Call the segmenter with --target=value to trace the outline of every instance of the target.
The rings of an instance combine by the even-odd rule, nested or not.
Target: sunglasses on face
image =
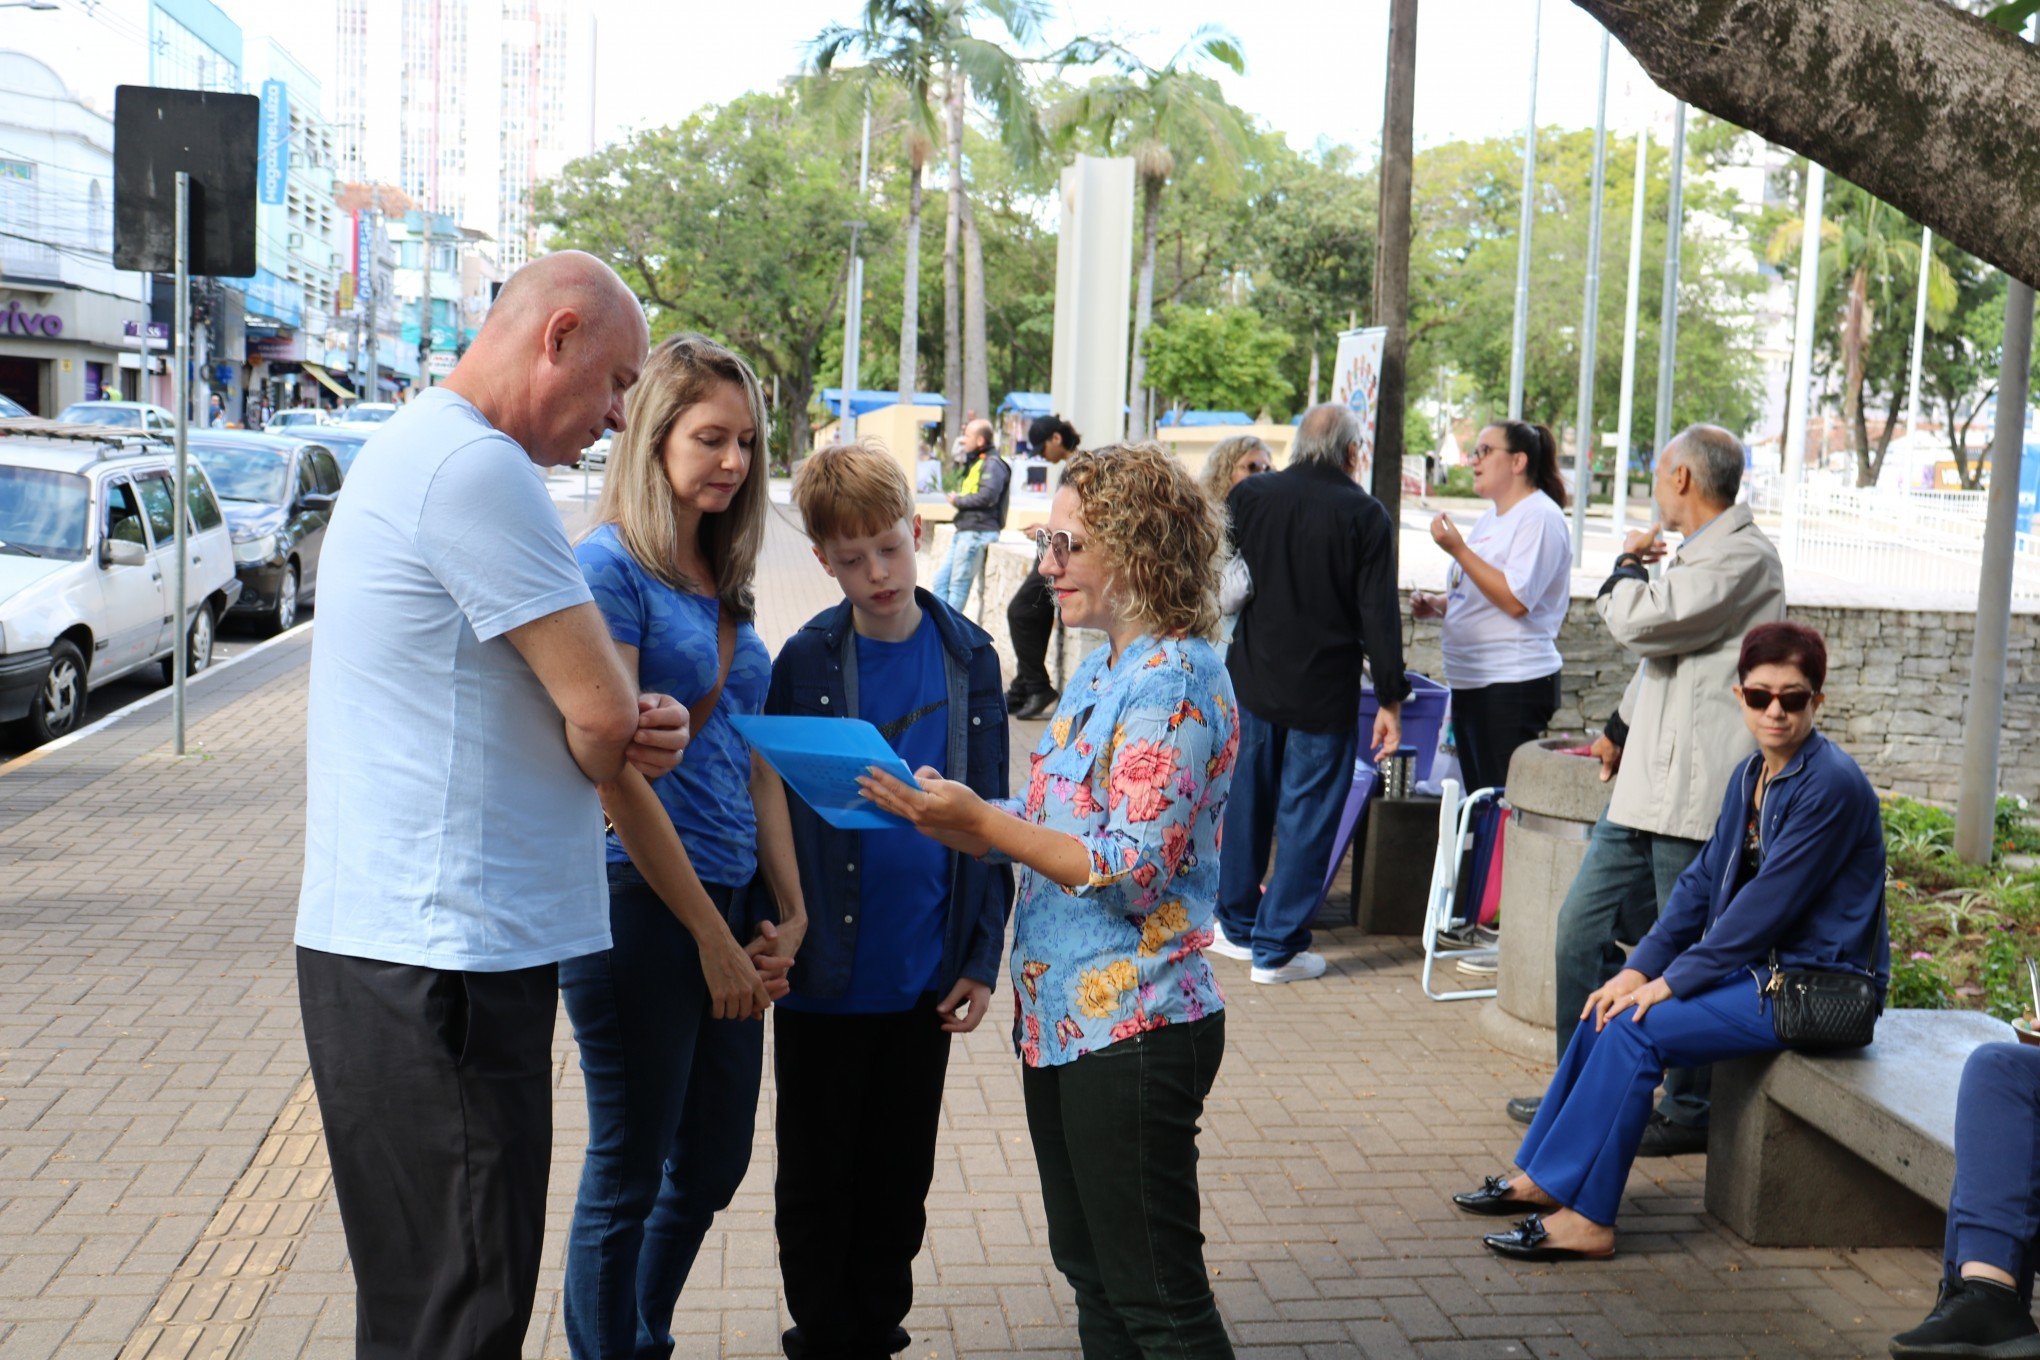
[[[1269,472],[1272,466],[1266,461],[1255,459],[1243,464],[1243,471],[1249,475]]]
[[[1743,701],[1749,709],[1760,712],[1767,711],[1775,700],[1786,714],[1796,715],[1805,711],[1816,696],[1814,691],[1802,689],[1774,691],[1757,687],[1744,686],[1741,691]]]
[[[1045,558],[1052,559],[1058,571],[1066,568],[1071,554],[1084,551],[1084,544],[1073,539],[1072,535],[1066,530],[1052,531],[1037,529],[1032,535],[1036,548],[1036,562],[1038,566]]]

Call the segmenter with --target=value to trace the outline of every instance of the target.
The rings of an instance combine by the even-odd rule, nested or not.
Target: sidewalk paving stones
[[[299,870],[306,635],[302,631],[193,686],[190,756],[170,757],[165,704],[0,774],[0,1357],[344,1357],[352,1354],[353,1292],[297,1023],[290,931]],[[1703,1213],[1700,1158],[1640,1163],[1631,1179],[1619,1258],[1606,1264],[1526,1269],[1492,1260],[1444,1196],[1505,1165],[1521,1132],[1500,1111],[1504,1097],[1536,1089],[1545,1075],[1483,1043],[1468,1007],[1423,1000],[1413,944],[1339,930],[1321,938],[1332,969],[1322,982],[1256,988],[1238,964],[1218,963],[1230,996],[1229,1051],[1206,1115],[1202,1168],[1213,1284],[1241,1355],[1276,1360],[1382,1357],[1873,1356],[1930,1304],[1938,1265],[1931,1252],[1752,1250]],[[1049,1260],[1014,1060],[997,1004],[987,1025],[955,1046],[908,1357],[977,1360],[1075,1354],[1073,1301]],[[784,1315],[771,1228],[772,1096],[768,1081],[750,1175],[709,1238],[675,1319],[679,1356],[774,1356]],[[546,1253],[527,1355],[566,1356],[559,1315],[562,1244],[587,1128],[579,1069],[563,1016],[554,1043],[556,1137]],[[772,644],[838,597],[793,530],[776,519],[760,571],[761,629]]]

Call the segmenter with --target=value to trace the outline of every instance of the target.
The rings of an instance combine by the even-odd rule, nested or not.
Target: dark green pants
[[[1029,1128],[1041,1176],[1052,1258],[1075,1290],[1079,1311],[1078,1326],[1084,1360],[1229,1360],[1233,1356],[1205,1271],[1197,1175],[1196,1127],[1224,1054],[1224,1017],[1222,1012],[1195,1022],[1168,1026],[1123,1040],[1062,1066],[1024,1069],[1023,1085]]]

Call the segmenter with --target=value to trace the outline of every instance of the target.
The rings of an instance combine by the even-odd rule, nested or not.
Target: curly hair
[[[1249,435],[1230,436],[1215,445],[1207,455],[1202,480],[1204,489],[1214,502],[1222,506],[1226,503],[1233,481],[1234,470],[1240,460],[1254,450],[1259,450],[1273,461],[1273,453],[1260,437]]]
[[[1127,616],[1161,635],[1210,636],[1218,624],[1217,596],[1224,531],[1222,513],[1174,457],[1152,442],[1110,445],[1076,454],[1065,463],[1060,485],[1075,492],[1083,524],[1109,573],[1125,590]]]

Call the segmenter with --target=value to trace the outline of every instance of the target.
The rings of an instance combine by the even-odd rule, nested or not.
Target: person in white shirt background
[[[1437,515],[1430,526],[1433,539],[1453,560],[1446,594],[1413,592],[1412,613],[1416,619],[1442,619],[1441,644],[1459,760],[1466,790],[1503,786],[1514,750],[1541,736],[1559,704],[1562,658],[1555,642],[1570,598],[1571,547],[1565,508],[1569,497],[1559,473],[1557,442],[1547,426],[1508,420],[1481,429],[1473,453],[1475,492],[1492,505],[1464,537],[1447,513]]]

